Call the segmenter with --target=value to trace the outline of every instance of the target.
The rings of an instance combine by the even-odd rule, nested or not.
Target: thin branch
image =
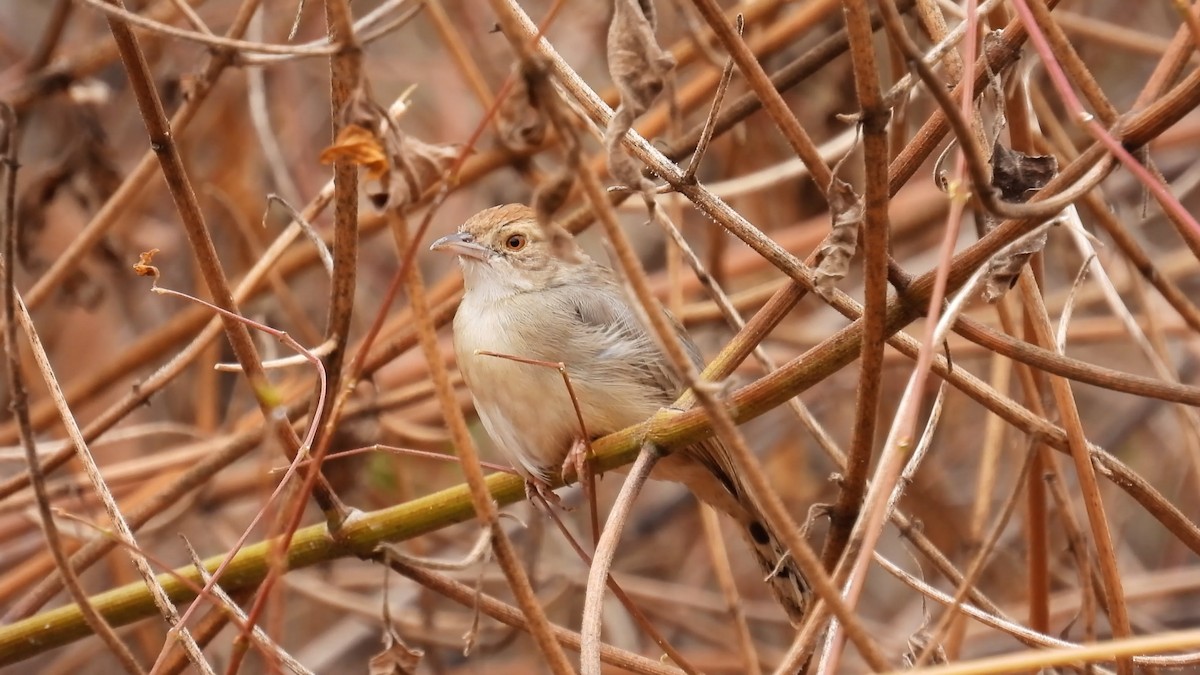
[[[16,245],[18,238],[15,203],[18,141],[17,116],[8,104],[0,104],[0,203],[0,271],[3,277],[0,281],[0,290],[3,294],[3,306],[5,369],[11,409],[17,423],[35,497],[35,503],[48,549],[71,597],[81,610],[81,616],[93,633],[98,635],[126,672],[140,674],[145,672],[133,654],[91,603],[77,576],[69,565],[53,514],[29,419],[27,394],[20,366],[20,352],[17,340],[17,292],[14,282]]]
[[[581,629],[581,672],[585,675],[600,675],[601,637],[601,619],[605,589],[620,538],[634,502],[662,453],[656,446],[649,444],[642,448],[618,494],[602,532],[588,573]]]

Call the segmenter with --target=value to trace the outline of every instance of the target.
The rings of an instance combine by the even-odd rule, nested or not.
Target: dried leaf
[[[387,174],[389,169],[388,159],[384,149],[375,133],[368,129],[356,124],[343,127],[339,132],[334,144],[322,150],[319,159],[323,164],[332,164],[339,161],[348,161],[366,169],[368,179],[379,180]]]
[[[836,283],[845,277],[849,270],[851,261],[856,251],[859,229],[864,213],[864,200],[855,193],[850,185],[840,178],[835,177],[830,187],[828,198],[833,219],[830,233],[820,246],[819,253],[822,258],[815,272],[815,291],[826,299],[830,298]]]
[[[538,186],[533,198],[533,206],[537,221],[544,229],[552,222],[554,214],[558,211],[569,196],[576,176],[568,165],[561,169],[553,176]]]
[[[383,640],[384,649],[370,658],[368,665],[369,669],[369,675],[414,675],[419,665],[424,651],[407,647],[393,631],[389,629],[384,632]]]
[[[364,88],[360,87],[351,97],[341,115],[343,126],[334,144],[322,152],[321,161],[325,163],[341,160],[351,161],[367,170],[364,191],[377,209],[403,207],[417,200],[428,187],[438,180],[459,154],[459,146],[431,144],[404,133],[387,111],[370,99]]]
[[[991,164],[993,168],[992,185],[1000,191],[1002,200],[1011,203],[1024,203],[1037,191],[1044,187],[1057,172],[1057,159],[1052,156],[1032,156],[1007,148],[999,143],[994,143]]]
[[[139,276],[150,276],[156,279],[160,278],[160,272],[158,268],[151,264],[154,255],[160,252],[159,248],[154,248],[139,254],[139,261],[133,265],[134,272]]]
[[[1047,240],[1047,231],[1043,229],[1033,236],[1023,238],[1010,247],[1005,254],[995,256],[989,261],[984,288],[984,298],[989,303],[997,301],[1016,284],[1021,271],[1029,258],[1043,249]]]
[[[929,646],[932,640],[932,636],[924,626],[908,638],[906,652],[902,655],[903,668],[908,669],[914,668],[919,658]],[[934,666],[948,663],[948,659],[942,644],[937,644],[933,648],[923,665]]]
[[[439,179],[459,155],[460,146],[432,144],[402,133],[394,125],[390,128],[395,131],[386,138],[392,166],[392,172],[376,186],[366,186],[367,193],[373,204],[380,209],[405,206],[417,200],[425,190]]]
[[[992,185],[1000,191],[1001,200],[1012,203],[1024,203],[1035,193],[1046,185],[1057,174],[1057,160],[1052,156],[1031,156],[1005,147],[998,142],[993,145],[991,161],[993,170]],[[1014,286],[1027,260],[1043,249],[1047,240],[1047,234],[1044,229],[1037,234],[1018,241],[1005,254],[995,256],[989,261],[984,290],[984,298],[989,302],[995,302]],[[989,232],[996,225],[993,219],[984,218],[984,229]]]
[[[540,146],[545,139],[547,123],[541,111],[531,79],[535,74],[520,62],[514,66],[514,83],[506,98],[501,101],[497,111],[497,135],[500,143],[511,150],[518,152],[524,151]]]
[[[642,176],[640,166],[621,149],[621,141],[638,117],[645,112],[664,89],[666,76],[675,65],[673,57],[658,45],[655,35],[656,16],[652,0],[614,0],[614,13],[607,36],[607,59],[611,77],[621,97],[621,101],[605,133],[605,142],[610,172],[614,178],[632,189],[640,191],[649,209],[653,208],[653,183]]]

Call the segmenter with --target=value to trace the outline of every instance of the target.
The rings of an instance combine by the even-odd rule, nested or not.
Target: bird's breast
[[[662,391],[645,386],[644,380],[636,376],[637,354],[607,337],[600,331],[571,320],[572,315],[529,297],[498,303],[474,303],[468,293],[455,318],[455,348],[460,370],[471,392],[480,417],[495,443],[516,463],[542,467],[559,465],[573,441],[584,433],[556,363],[563,362],[579,403],[588,435],[604,435],[643,421],[670,400]],[[479,353],[486,352],[542,361],[546,365],[536,365]]]

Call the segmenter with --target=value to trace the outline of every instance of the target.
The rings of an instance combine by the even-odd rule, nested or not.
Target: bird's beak
[[[444,251],[486,262],[491,256],[490,249],[474,241],[473,236],[466,232],[457,232],[440,238],[430,245],[430,251]]]

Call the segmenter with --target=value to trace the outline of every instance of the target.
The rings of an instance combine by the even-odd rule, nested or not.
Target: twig
[[[1016,475],[1012,489],[1002,504],[998,515],[973,556],[956,590],[952,603],[943,614],[930,632],[933,637],[914,663],[914,667],[920,667],[926,663],[950,624],[958,614],[959,609],[971,589],[976,583],[988,559],[992,554],[1018,503],[1022,488],[1038,453],[1036,442],[1027,444],[1024,459]]]
[[[399,561],[392,560],[387,563],[396,571],[466,607],[478,606],[480,610],[507,625],[530,631],[529,618],[519,609],[503,603],[487,595],[479,594],[472,588],[443,576]],[[606,645],[601,645],[601,659],[605,662],[628,671],[650,675],[678,675],[681,671],[653,660]],[[575,650],[580,650],[581,638],[579,634],[551,624],[551,631],[555,639],[563,645]]]
[[[581,629],[581,672],[585,675],[599,675],[601,671],[600,661],[601,647],[601,617],[604,593],[616,549],[633,504],[658,460],[662,455],[661,450],[652,444],[646,444],[642,449],[624,481],[604,526],[588,573]]]
[[[915,386],[922,380],[920,371],[914,371],[907,383],[879,460],[874,479],[864,497],[861,516],[853,528],[847,549],[852,553],[841,564],[844,573],[837,576],[846,580],[845,595],[850,606],[854,606],[862,590],[871,556],[882,532],[892,495],[904,486],[896,485],[901,463],[911,447],[911,434],[906,422],[911,418],[910,406],[914,406],[919,397]],[[946,309],[931,335],[923,344],[940,344],[958,315],[985,279],[986,266],[980,266]],[[835,622],[826,637],[826,651],[836,653],[840,648],[841,625]],[[836,667],[836,661],[828,661],[822,658],[822,665]]]
[[[729,560],[727,551],[721,532],[718,512],[711,506],[702,503],[698,506],[713,569],[726,604],[726,611],[733,625],[737,646],[742,659],[742,671],[747,675],[761,675],[762,671],[751,631],[748,625]]]
[[[832,180],[832,175],[811,139],[788,108],[781,95],[772,84],[759,62],[734,27],[729,24],[714,0],[692,0],[696,7],[737,65],[766,110],[797,156],[804,161],[817,185],[823,192],[827,191]]]
[[[270,637],[262,628],[256,625],[249,624],[247,616],[238,603],[233,600],[210,575],[188,539],[180,535],[194,567],[199,571],[201,577],[212,596],[223,605],[224,611],[234,616],[241,622],[250,625],[249,635],[261,649],[270,654],[292,672],[298,675],[312,675],[308,669],[274,641]]]
[[[159,287],[155,284],[151,290],[160,294],[170,295],[201,304],[215,311],[225,319],[243,323],[271,335],[304,356],[317,370],[319,382],[319,392],[311,422],[299,452],[295,453],[289,468],[263,506],[243,531],[231,552],[214,572],[211,580],[206,580],[204,593],[219,579],[272,503],[276,500],[291,483],[292,478],[312,444],[318,429],[318,425],[327,390],[327,378],[323,364],[319,358],[306,350],[285,332],[254,322],[239,315],[193,297],[170,289]],[[244,633],[256,625],[254,610],[262,606],[257,601],[252,606],[245,628]],[[138,272],[152,274],[157,282],[158,270],[148,265],[148,255],[143,253],[143,264],[147,269]],[[259,599],[268,595],[273,575],[268,575]],[[279,540],[276,550],[284,550],[290,538],[291,531]],[[185,622],[196,607],[195,602],[184,614],[181,622]],[[260,398],[269,398],[266,391],[256,392]],[[293,433],[291,426],[287,424],[287,429]],[[159,658],[165,657],[165,651]]]
[[[947,675],[951,673],[966,675],[980,675],[1084,661],[1089,653],[1094,655],[1090,660],[1098,661],[1111,660],[1118,653],[1105,650],[1105,645],[1111,645],[1115,642],[1130,645],[1129,650],[1121,653],[1131,655],[1135,663],[1170,668],[1177,668],[1196,664],[1200,658],[1200,653],[1195,652],[1179,655],[1150,656],[1157,651],[1169,651],[1200,646],[1200,631],[1192,631],[1186,640],[1157,640],[1174,634],[1167,633],[1083,646],[1032,631],[1018,624],[1002,620],[969,604],[962,604],[960,611],[983,624],[1003,631],[1041,648],[1016,657],[1021,661],[1009,661],[1014,655],[964,661],[953,666],[940,666],[905,672],[920,673],[924,675]],[[903,580],[929,598],[948,606],[953,605],[953,598],[920,580],[909,575],[884,557],[877,555],[875,561],[886,571]],[[1156,650],[1152,645],[1171,645]],[[1048,656],[1045,662],[1038,660],[1039,656]],[[1056,650],[1053,654],[1044,648]]]
[[[17,293],[14,282],[16,245],[18,238],[15,204],[18,140],[17,116],[8,104],[0,104],[0,218],[0,270],[2,274],[0,290],[3,294],[4,350],[6,356],[4,366],[12,411],[17,423],[35,497],[35,501],[46,543],[70,596],[81,609],[83,620],[113,654],[126,672],[140,674],[145,672],[134,655],[92,605],[77,576],[70,566],[53,516],[28,414],[27,394],[21,371],[17,333]]]
[[[212,48],[253,53],[309,57],[329,55],[338,52],[339,46],[335,44],[302,45],[294,46],[269,44],[218,36],[206,33],[185,30],[147,18],[126,10],[122,4],[115,4],[108,0],[78,0],[84,4],[103,13],[110,22],[118,22],[137,26],[151,32],[182,39],[206,45]]]
[[[607,579],[608,587],[627,610],[632,618],[663,651],[666,656],[687,675],[698,675],[699,671],[673,646],[665,638],[657,629],[610,574]],[[551,519],[571,548],[584,564],[590,568],[594,560],[583,549],[562,520],[541,495],[535,493],[539,505]]]
[[[1075,467],[1109,604],[1108,611],[1115,637],[1126,637],[1132,634],[1117,564],[1115,549],[1096,476],[1097,472],[1091,458],[1078,409],[1069,383],[1064,377],[1050,376],[1049,381],[1067,436],[1068,445]],[[1027,269],[1021,273],[1019,284],[1022,298],[1029,309],[1028,313],[1038,341],[1047,347],[1054,344],[1052,330],[1036,284]],[[1124,675],[1132,672],[1132,662],[1128,659],[1120,659],[1117,664],[1118,672]]]
[[[1183,224],[1192,231],[1193,236],[1200,237],[1200,225],[1159,180],[1126,149],[1127,139],[1118,140],[1085,110],[1066,80],[1066,76],[1058,66],[1046,37],[1040,29],[1025,0],[1014,0],[1014,8],[1028,31],[1033,45],[1038,52],[1054,86],[1066,105],[1089,134],[1141,181],[1169,215]]]
[[[694,181],[696,172],[712,138],[723,99],[732,76],[734,61],[731,56],[725,62],[708,115],[705,120],[696,143],[694,153],[682,180],[686,182]],[[736,21],[736,30],[739,35],[743,32],[744,20],[743,15],[739,14]]]
[[[246,72],[247,82],[247,106],[252,124],[268,167],[278,190],[282,192],[284,202],[299,202],[301,194],[289,168],[276,134],[272,126],[265,71],[261,68],[248,68]],[[264,12],[256,12],[248,30],[251,37],[260,41],[263,35]]]
[[[866,182],[864,218],[861,223],[863,262],[863,337],[860,350],[860,367],[854,405],[854,417],[850,449],[838,496],[829,513],[830,525],[821,560],[827,570],[833,570],[843,553],[862,503],[875,442],[877,420],[882,389],[890,241],[888,206],[889,195],[886,166],[889,156],[887,131],[890,113],[881,91],[866,0],[847,0],[843,6],[861,118],[858,122],[864,140],[863,167]],[[857,223],[846,227],[860,227]]]

